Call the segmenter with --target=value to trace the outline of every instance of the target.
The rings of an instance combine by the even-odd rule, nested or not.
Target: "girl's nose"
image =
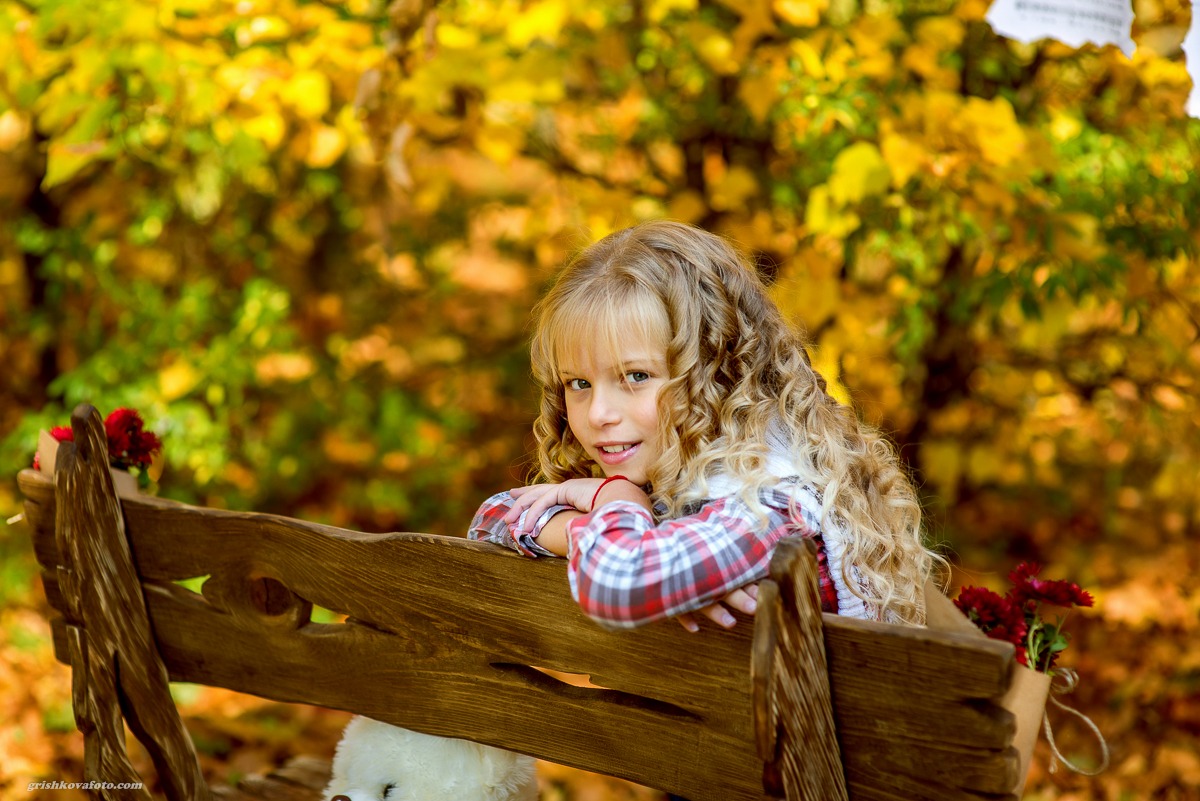
[[[595,428],[601,428],[619,421],[620,416],[618,404],[610,393],[594,389],[588,412],[589,424]]]

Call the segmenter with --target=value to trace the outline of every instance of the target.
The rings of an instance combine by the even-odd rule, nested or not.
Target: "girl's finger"
[[[521,497],[516,496],[514,491],[514,497],[509,509],[503,517],[504,522],[514,523],[519,518],[525,508],[533,501],[528,493],[522,493]]]
[[[721,604],[717,603],[703,608],[699,612],[707,617],[718,625],[724,628],[731,628],[736,624],[736,620],[730,612]]]
[[[543,513],[553,505],[558,502],[558,492],[555,490],[545,492],[540,494],[529,504],[525,519],[524,530],[531,532]]]
[[[734,590],[725,597],[724,602],[733,608],[746,614],[754,614],[757,607],[756,599],[747,591],[750,588]]]
[[[699,626],[692,615],[689,613],[684,613],[675,618],[686,630],[692,633],[695,633],[699,631]]]

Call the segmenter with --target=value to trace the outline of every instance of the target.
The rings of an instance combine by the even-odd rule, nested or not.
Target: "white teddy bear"
[[[464,740],[426,735],[359,716],[347,723],[333,761],[331,779],[324,796],[333,801],[537,801],[536,761],[530,757]]]

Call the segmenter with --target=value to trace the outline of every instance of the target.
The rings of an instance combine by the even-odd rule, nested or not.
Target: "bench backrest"
[[[797,655],[794,619],[806,602],[801,548],[780,548],[757,619],[728,631],[709,628],[692,635],[672,623],[610,633],[585,617],[570,599],[563,560],[529,560],[487,543],[415,533],[367,534],[271,515],[201,508],[149,497],[116,499],[106,470],[87,480],[67,481],[63,471],[83,469],[60,450],[57,484],[31,470],[19,478],[50,603],[64,616],[53,625],[58,659],[75,665],[86,605],[92,616],[126,616],[108,596],[88,599],[88,588],[108,580],[81,571],[113,572],[112,542],[88,561],[79,542],[95,536],[107,514],[127,542],[134,586],[141,589],[157,656],[172,680],[218,686],[267,698],[340,709],[432,734],[470,739],[678,793],[696,801],[764,798],[764,782],[783,796],[778,776],[811,758],[810,736],[782,713],[813,668]],[[950,633],[817,615],[817,644],[823,636],[831,711],[850,799],[993,798],[1009,795],[1018,782],[1013,717],[995,702],[1008,689],[1012,646]],[[151,725],[131,720],[135,733],[168,742],[162,760],[188,757],[170,721]],[[141,691],[121,707],[142,717],[175,713],[169,696]],[[99,416],[76,411],[76,442],[95,440]],[[313,622],[313,604],[346,616],[344,623]],[[595,687],[563,682],[546,671],[588,676]],[[204,791],[180,779],[179,797],[201,797]],[[198,594],[176,582],[207,576]]]

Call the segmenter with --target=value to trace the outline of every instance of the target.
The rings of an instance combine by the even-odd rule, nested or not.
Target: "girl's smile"
[[[600,466],[606,476],[623,475],[635,483],[646,484],[651,469],[659,457],[657,395],[667,378],[665,355],[661,349],[641,345],[624,349],[601,363],[593,353],[581,352],[574,363],[560,369],[569,426],[589,457]]]

